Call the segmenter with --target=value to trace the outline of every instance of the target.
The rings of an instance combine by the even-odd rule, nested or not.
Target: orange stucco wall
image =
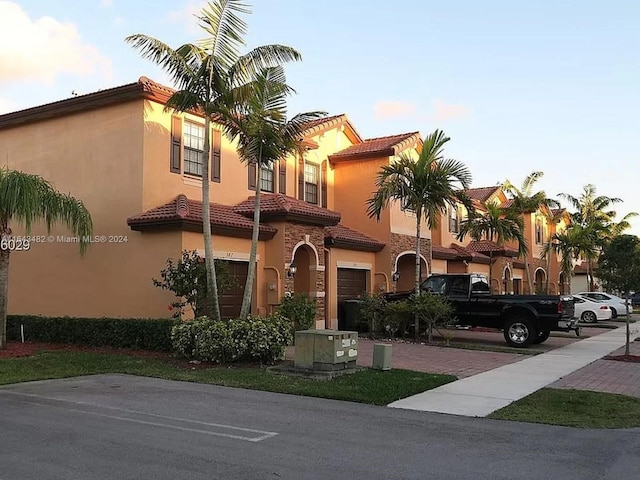
[[[92,244],[84,257],[79,256],[77,244],[55,239],[32,245],[28,252],[16,252],[11,255],[9,298],[9,312],[26,314],[133,317],[138,316],[168,316],[167,306],[172,296],[152,286],[151,278],[164,266],[164,259],[180,248],[180,234],[167,233],[142,236],[127,227],[126,218],[142,211],[142,165],[143,137],[142,100],[121,104],[0,131],[0,148],[3,165],[9,168],[42,175],[58,190],[70,194],[83,201],[92,215],[95,235],[107,236],[107,242]],[[51,232],[54,237],[71,235],[65,228],[58,227]],[[31,235],[46,233],[42,226],[35,226]],[[14,236],[25,232],[14,222]]]

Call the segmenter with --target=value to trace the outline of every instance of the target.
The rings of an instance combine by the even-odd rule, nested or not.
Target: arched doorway
[[[506,294],[513,293],[512,282],[511,269],[510,271],[509,267],[505,267],[504,271],[503,272],[503,289],[502,293]]]
[[[294,253],[292,265],[295,265],[296,271],[293,279],[294,293],[302,293],[308,295],[315,293],[316,283],[315,275],[317,274],[317,269],[311,267],[316,267],[316,258],[315,253],[308,245],[302,244],[297,247]]]
[[[566,286],[566,281],[565,274],[561,272],[559,276],[559,282],[558,280],[559,289],[559,293],[560,295],[564,295],[568,293]]]
[[[540,294],[544,292],[546,279],[546,273],[543,268],[539,268],[535,271],[534,278],[534,294]]]
[[[397,291],[413,290],[415,286],[415,252],[404,252],[397,257],[396,261],[395,278],[397,278],[395,287]],[[425,280],[428,276],[428,267],[425,259],[421,255],[420,266],[420,274],[421,282]]]

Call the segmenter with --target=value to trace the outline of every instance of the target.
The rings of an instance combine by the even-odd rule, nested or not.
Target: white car
[[[594,300],[588,297],[578,294],[573,295],[574,303],[574,317],[580,319],[580,321],[588,323],[594,323],[601,320],[609,320],[612,316],[612,311],[610,307],[603,302]]]
[[[579,292],[578,295],[602,302],[608,305],[612,312],[612,318],[616,318],[619,314],[622,315],[626,315],[626,304],[625,300],[621,298],[611,294],[602,292]],[[632,307],[630,304],[630,313],[632,313]]]

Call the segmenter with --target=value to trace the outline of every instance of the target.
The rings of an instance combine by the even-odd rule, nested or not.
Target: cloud
[[[17,104],[10,100],[2,98],[0,98],[0,115],[12,112],[18,109]]]
[[[115,17],[114,21],[114,25],[118,27],[123,25],[126,23],[124,18],[120,17]]]
[[[415,114],[417,108],[415,104],[403,101],[379,101],[374,106],[375,120],[385,120],[389,119],[413,117]]]
[[[113,0],[101,0],[101,6],[107,8],[113,6]]]
[[[199,29],[195,15],[199,15],[202,10],[207,4],[207,2],[203,0],[189,0],[181,9],[169,11],[168,17],[169,21],[182,24],[186,28],[189,33],[194,33],[200,30]]]
[[[448,104],[441,100],[438,99],[434,101],[434,111],[428,118],[435,121],[446,121],[468,117],[471,111],[468,106],[461,104]]]
[[[51,17],[44,17],[32,20],[19,4],[7,1],[0,1],[0,18],[2,18],[2,28],[0,34],[0,84],[28,80],[36,80],[48,83],[53,82],[58,75],[68,73],[79,75],[91,75],[96,73],[109,76],[111,71],[111,64],[109,59],[100,54],[95,47],[84,42],[75,25],[71,23],[62,23]]]

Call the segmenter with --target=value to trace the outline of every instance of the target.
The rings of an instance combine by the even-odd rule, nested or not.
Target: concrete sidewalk
[[[619,328],[515,363],[506,365],[391,403],[389,407],[451,414],[475,417],[483,417],[518,400],[615,351],[625,344],[625,325]],[[638,326],[631,324],[631,341],[640,335]]]

